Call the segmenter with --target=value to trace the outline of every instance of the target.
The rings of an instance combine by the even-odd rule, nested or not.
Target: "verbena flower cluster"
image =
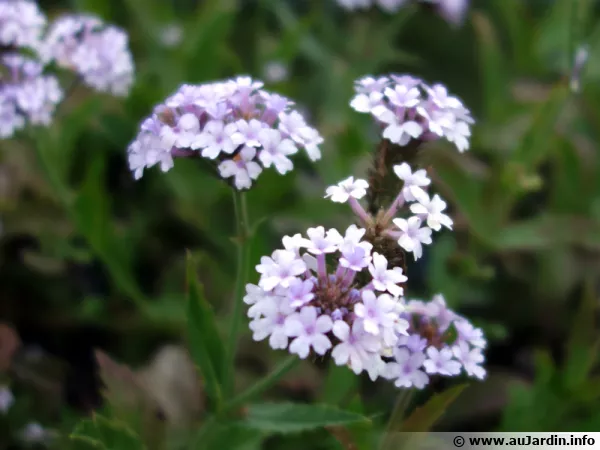
[[[120,95],[126,95],[132,83],[134,69],[126,34],[116,27],[106,26],[97,18],[85,15],[61,17],[47,29],[47,19],[33,0],[0,0],[0,43],[7,48],[0,60],[0,138],[8,138],[28,124],[37,125],[48,125],[57,106],[63,98],[64,94],[57,77],[49,68],[54,61],[58,66],[72,70],[84,83],[99,91]]]
[[[293,102],[282,96],[262,89],[263,83],[247,77],[239,77],[235,79],[197,85],[183,85],[162,104],[157,106],[152,115],[142,123],[140,133],[128,148],[129,166],[137,180],[142,176],[144,169],[159,164],[162,171],[166,172],[173,167],[173,157],[187,157],[200,156],[216,162],[221,177],[231,180],[236,189],[248,189],[264,169],[272,166],[282,175],[294,169],[290,156],[304,149],[313,162],[321,157],[319,146],[323,141],[317,130],[309,126],[302,115],[292,108]]]
[[[428,141],[443,138],[454,143],[460,152],[469,149],[470,125],[474,122],[469,111],[458,98],[451,96],[442,84],[429,85],[420,79],[409,75],[391,75],[379,77],[366,77],[357,81],[355,86],[356,94],[351,103],[351,107],[359,112],[371,114],[383,129],[383,137],[398,145],[403,146],[414,140]]]
[[[437,11],[439,15],[452,25],[460,25],[464,20],[469,4],[469,0],[336,0],[339,5],[348,10],[353,10],[366,9],[373,6],[377,6],[382,10],[388,13],[395,13],[405,6],[412,3],[418,3],[433,6]]]
[[[321,226],[308,229],[306,235],[285,236],[282,241],[283,247],[264,257],[256,268],[260,278],[257,285],[247,284],[245,297],[253,338],[258,341],[267,339],[273,349],[285,349],[301,358],[330,355],[337,365],[346,365],[357,374],[366,371],[373,381],[379,377],[394,380],[395,386],[422,388],[427,385],[431,376],[455,376],[461,373],[481,379],[485,377],[483,349],[487,346],[482,330],[475,327],[466,319],[448,308],[443,297],[437,294],[430,302],[406,299],[403,294],[407,278],[401,267],[396,267],[384,254],[391,247],[399,246],[417,259],[422,256],[423,245],[431,244],[433,231],[452,228],[452,219],[445,213],[446,203],[436,194],[431,196],[427,191],[431,182],[424,169],[414,171],[407,162],[392,167],[402,186],[388,210],[382,210],[375,216],[370,215],[359,202],[369,188],[367,181],[350,177],[327,189],[325,197],[337,203],[348,203],[357,216],[359,225],[351,225],[342,233],[333,228],[328,230]],[[458,137],[455,129],[459,123],[471,123],[468,111],[440,85],[430,87],[408,75],[377,78],[365,78],[359,81],[359,93],[352,101],[352,106],[361,111],[373,113],[384,125],[383,138],[404,146],[412,139],[424,140],[442,136],[456,143],[460,150],[468,149],[467,132]],[[424,99],[422,90],[430,96]]]
[[[42,58],[47,62],[54,60],[61,67],[75,71],[82,79],[84,83],[99,91],[121,96],[128,93],[133,82],[134,63],[128,47],[128,35],[118,27],[104,24],[99,18],[89,15],[68,15],[60,18],[53,23],[49,30],[42,49]]]
[[[244,302],[251,306],[248,311],[253,338],[258,341],[267,339],[273,349],[285,349],[303,359],[311,354],[323,356],[329,353],[337,365],[346,365],[357,374],[366,371],[372,380],[382,377],[393,380],[396,386],[422,388],[428,383],[430,375],[452,376],[464,372],[481,380],[485,375],[482,350],[486,344],[482,331],[474,327],[463,317],[448,309],[441,294],[428,303],[403,298],[403,284],[408,280],[401,268],[388,266],[388,261],[384,256],[372,250],[373,245],[363,239],[366,230],[352,224],[342,236],[336,229],[325,230],[322,226],[308,229],[306,238],[300,234],[283,237],[283,249],[275,250],[272,255],[263,257],[256,269],[261,275],[258,285],[248,284]]]

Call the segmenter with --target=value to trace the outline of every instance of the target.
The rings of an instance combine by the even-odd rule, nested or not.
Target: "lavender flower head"
[[[371,114],[382,128],[384,138],[403,147],[413,140],[429,141],[443,138],[455,144],[459,151],[463,152],[469,148],[470,124],[474,123],[469,111],[458,98],[451,96],[443,85],[437,84],[430,86],[419,79],[408,75],[391,75],[377,78],[367,77],[358,80],[355,87],[356,93],[350,104],[352,108],[359,112]]]
[[[239,77],[235,79],[198,85],[183,85],[162,104],[156,107],[153,114],[142,123],[140,133],[128,148],[129,166],[137,180],[141,177],[144,169],[159,164],[163,173],[173,168],[173,157],[183,156],[187,157],[200,156],[217,162],[221,178],[230,178],[237,189],[249,189],[264,168],[274,167],[281,175],[293,170],[293,163],[289,157],[303,147],[312,161],[318,160],[321,155],[318,146],[324,141],[318,132],[307,124],[301,114],[290,108],[293,104],[289,99],[262,89],[263,83],[247,77]]]
[[[80,76],[86,84],[99,91],[111,93],[120,96],[126,95],[129,91],[133,81],[134,64],[128,45],[128,37],[126,33],[116,26],[106,25],[99,19],[90,15],[68,15],[60,18],[52,24],[46,37],[41,53],[42,57],[45,62],[55,61],[61,67],[73,70]]]
[[[46,18],[39,10],[36,2],[27,0],[4,0],[0,2],[0,44],[17,48],[24,47],[36,49],[38,48],[44,28],[46,24]]]
[[[15,131],[23,128],[27,122],[37,125],[48,125],[51,120],[54,110],[63,97],[63,92],[55,76],[42,74],[43,66],[35,60],[11,53],[3,56],[1,62],[2,77],[0,87],[0,138],[6,138],[11,137]]]
[[[428,381],[426,373],[437,373],[441,375],[457,375],[464,367],[467,374],[484,375],[478,365],[482,360],[459,340],[453,341],[444,333],[452,321],[464,320],[435,304],[433,308],[420,310],[414,303],[407,304],[402,297],[407,279],[400,267],[390,267],[385,256],[373,251],[373,245],[363,239],[367,230],[351,225],[343,236],[335,229],[326,230],[322,227],[308,229],[306,238],[299,234],[283,237],[283,249],[275,250],[270,257],[263,257],[256,269],[261,275],[258,285],[248,284],[244,302],[250,306],[248,312],[253,338],[258,341],[268,338],[270,346],[275,349],[285,349],[303,359],[312,354],[323,356],[329,354],[337,365],[346,365],[357,374],[366,371],[372,380],[382,377],[396,380],[397,386],[422,388]],[[424,337],[423,318],[427,319],[436,332]],[[468,323],[462,327],[469,336],[477,334]],[[448,319],[445,330],[437,325],[440,319]],[[417,350],[407,353],[409,348]]]

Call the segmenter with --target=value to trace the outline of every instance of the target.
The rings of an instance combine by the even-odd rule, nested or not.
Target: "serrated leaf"
[[[100,449],[113,450],[145,450],[146,448],[135,433],[123,423],[98,415],[94,415],[93,419],[86,419],[80,422],[69,437],[73,440],[88,444],[92,447]]]
[[[223,358],[225,354],[225,350],[216,326],[215,317],[211,306],[207,301],[204,295],[202,286],[197,279],[196,266],[191,255],[187,254],[187,285],[188,307],[187,312],[189,344],[192,358],[203,376],[206,394],[211,400],[213,409],[220,408],[222,397],[223,367]]]
[[[319,429],[325,427],[347,425],[362,423],[370,423],[369,419],[359,414],[327,405],[318,405],[287,403],[264,403],[249,405],[244,423],[249,427],[266,432],[281,433],[292,433]]]

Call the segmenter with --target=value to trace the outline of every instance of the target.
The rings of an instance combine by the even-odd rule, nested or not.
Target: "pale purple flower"
[[[395,379],[394,384],[398,387],[423,389],[430,379],[422,369],[422,366],[425,360],[425,356],[422,352],[412,353],[405,348],[396,348],[394,351],[394,361],[387,364],[386,369],[386,377],[390,379]]]
[[[383,294],[376,296],[374,292],[369,290],[362,291],[362,302],[355,305],[354,311],[357,317],[362,319],[365,331],[373,335],[378,335],[388,329],[393,329],[395,325],[394,321],[396,317],[396,301],[387,294]],[[393,342],[387,345],[393,345]]]
[[[467,342],[471,345],[475,347],[482,348],[486,348],[487,342],[483,334],[483,331],[479,328],[475,328],[471,323],[466,320],[457,320],[453,322],[458,333],[459,339],[463,340]]]
[[[407,277],[403,273],[402,268],[396,267],[392,269],[388,269],[388,262],[386,258],[378,253],[374,252],[372,258],[373,263],[369,265],[369,271],[373,277],[373,287],[379,291],[387,291],[396,297],[403,295],[403,288],[398,285],[407,281]]]
[[[416,201],[417,199],[415,195],[419,195],[421,192],[425,193],[422,188],[430,185],[431,181],[427,176],[427,172],[423,169],[417,170],[413,172],[409,164],[405,162],[399,165],[395,165],[393,169],[395,173],[404,183],[401,193],[404,199],[408,202]]]
[[[286,333],[286,319],[295,312],[285,297],[277,296],[269,296],[262,299],[257,305],[260,312],[260,316],[254,316],[249,326],[253,334],[253,340],[260,341],[269,337],[269,344],[272,348],[277,349],[287,348],[288,344],[288,337]]]
[[[413,120],[405,120],[404,115],[400,116],[397,115],[385,106],[381,105],[373,108],[372,112],[375,117],[382,122],[387,125],[383,132],[383,137],[393,143],[403,146],[407,144],[410,140],[419,138],[423,132],[423,127]]]
[[[263,275],[258,285],[266,291],[271,291],[277,286],[281,286],[285,288],[289,287],[291,281],[297,276],[306,271],[306,264],[292,252],[284,250],[276,250],[271,257],[261,257],[261,263],[256,268],[258,272]]]
[[[296,153],[298,149],[290,139],[282,138],[282,134],[278,130],[268,129],[264,129],[259,132],[259,140],[263,148],[259,153],[259,158],[264,167],[267,168],[273,165],[280,174],[285,174],[293,169],[293,163],[287,156]]]
[[[225,178],[234,177],[234,184],[237,189],[246,189],[250,188],[253,180],[257,179],[263,169],[254,160],[256,153],[256,149],[245,146],[239,152],[233,159],[223,161],[218,167],[221,177]]]
[[[252,119],[249,121],[241,119],[236,122],[237,132],[241,134],[241,139],[237,138],[240,142],[244,142],[245,146],[256,147],[260,147],[261,143],[259,139],[259,133],[265,128],[265,124],[256,119]]]
[[[367,247],[359,245],[355,246],[351,245],[344,245],[341,250],[342,252],[342,256],[339,261],[341,266],[357,272],[368,266],[371,260],[370,251],[371,247]]]
[[[436,231],[440,230],[442,226],[452,229],[453,222],[450,217],[443,213],[447,205],[436,193],[431,199],[428,194],[424,192],[415,192],[418,203],[413,203],[410,207],[411,212],[417,215],[426,217],[428,227]]]
[[[332,202],[343,203],[347,202],[350,197],[352,197],[358,200],[365,196],[368,184],[364,179],[357,179],[355,181],[353,176],[350,177],[340,182],[336,185],[327,188],[325,198],[330,197]]]
[[[380,349],[381,343],[373,334],[366,333],[360,321],[354,321],[352,328],[345,321],[337,320],[333,325],[333,333],[340,341],[332,351],[332,357],[337,365],[348,365],[355,374],[360,374],[369,363],[373,353],[375,353]]]
[[[339,246],[343,241],[343,238],[336,229],[330,229],[326,233],[324,227],[320,226],[315,228],[309,228],[307,231],[308,238],[310,239],[310,244],[307,249],[311,254],[320,255],[326,253],[332,253],[338,250]]]
[[[313,292],[314,284],[312,280],[307,280],[295,279],[290,282],[289,288],[287,292],[288,298],[290,301],[290,306],[295,307],[300,307],[310,302],[315,296]]]
[[[456,358],[462,365],[466,373],[470,376],[474,376],[480,379],[484,379],[486,375],[486,371],[481,365],[485,359],[480,348],[470,348],[468,344],[464,341],[459,341],[458,344],[453,347],[453,353]]]
[[[241,136],[235,132],[238,132],[235,123],[225,124],[220,120],[211,120],[205,126],[202,134],[200,134],[190,147],[195,150],[201,148],[201,152],[202,156],[211,159],[217,158],[222,152],[229,155],[233,153],[239,145],[243,142]]]
[[[333,324],[331,318],[327,315],[323,315],[319,316],[315,307],[305,306],[298,312],[286,318],[285,329],[287,336],[294,338],[290,344],[289,348],[290,352],[298,355],[301,359],[305,359],[308,355],[311,348],[319,355],[324,355],[327,350],[331,348],[331,342],[326,334],[331,330]]]
[[[305,238],[299,233],[298,233],[293,236],[285,236],[282,238],[282,242],[286,250],[291,251],[298,255],[301,248],[305,248],[311,245],[311,242]]]
[[[457,361],[453,359],[453,353],[451,349],[447,347],[444,347],[438,350],[436,347],[429,347],[426,352],[427,358],[424,362],[423,365],[428,374],[439,374],[447,376],[451,376],[459,374],[461,369],[461,364]]]
[[[398,218],[394,219],[393,222],[400,231],[398,238],[398,244],[407,251],[413,253],[415,261],[422,256],[422,244],[428,245],[432,243],[431,234],[432,232],[430,228],[425,227],[421,227],[422,222],[418,217],[414,216],[408,219]]]

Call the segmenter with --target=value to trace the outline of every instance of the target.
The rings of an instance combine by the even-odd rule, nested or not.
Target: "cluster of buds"
[[[222,178],[231,179],[237,189],[248,189],[264,169],[272,166],[282,175],[294,169],[290,156],[304,149],[312,161],[318,160],[321,156],[319,146],[323,141],[317,130],[309,126],[302,115],[292,108],[293,102],[285,97],[262,89],[263,83],[247,77],[239,77],[235,79],[198,85],[183,85],[162,104],[157,106],[152,115],[142,123],[140,133],[128,148],[129,166],[136,179],[141,178],[144,169],[159,164],[163,172],[173,168],[173,157],[202,157],[214,161]]]
[[[0,138],[9,138],[29,123],[35,125],[48,125],[58,104],[63,100],[64,94],[56,75],[48,70],[53,63],[74,72],[81,81],[99,92],[109,92],[115,95],[126,95],[133,81],[133,61],[129,51],[127,35],[117,27],[104,25],[99,19],[91,16],[67,16],[58,19],[48,27],[48,21],[35,2],[30,0],[0,0],[0,44],[5,48],[0,62]]]
[[[377,6],[386,13],[396,13],[403,7],[412,3],[416,3],[433,8],[442,18],[452,25],[457,26],[462,24],[465,18],[469,4],[469,0],[337,0],[337,4],[350,11],[369,8],[373,6]]]

